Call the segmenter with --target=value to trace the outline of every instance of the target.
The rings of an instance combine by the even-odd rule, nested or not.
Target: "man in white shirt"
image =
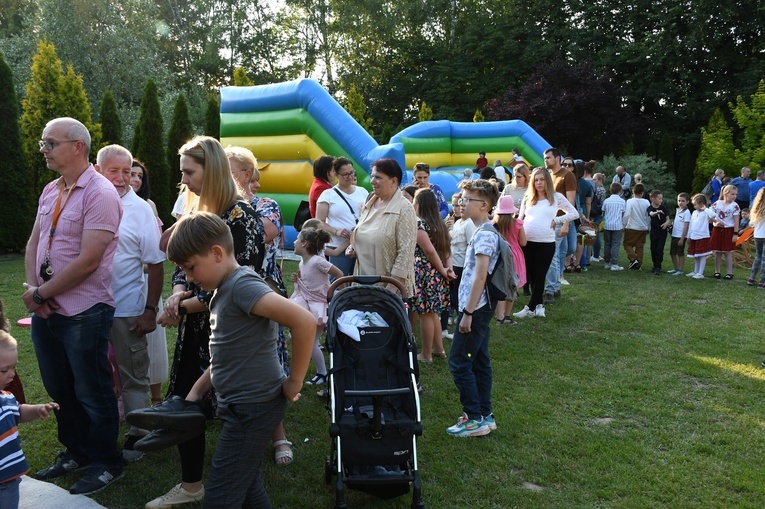
[[[128,150],[118,145],[109,145],[98,152],[96,169],[113,184],[119,195],[124,210],[119,229],[119,238],[113,264],[112,288],[116,303],[115,316],[111,331],[111,340],[120,370],[123,385],[122,398],[125,414],[137,409],[146,407],[149,399],[149,359],[146,334],[152,332],[156,327],[157,304],[161,294],[164,271],[164,255],[159,248],[160,232],[154,215],[148,203],[136,195],[130,185],[130,176],[132,156]],[[132,449],[132,444],[147,433],[132,426],[128,432],[122,456],[129,461],[140,459],[143,454]],[[143,264],[147,265],[148,289],[144,294]]]

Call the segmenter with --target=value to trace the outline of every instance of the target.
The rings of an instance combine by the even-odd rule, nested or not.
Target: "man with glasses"
[[[43,383],[47,392],[62,407],[56,411],[59,441],[66,447],[51,466],[36,473],[39,480],[52,480],[72,472],[87,469],[85,475],[71,487],[70,493],[87,495],[99,491],[124,475],[123,460],[116,446],[119,424],[117,401],[113,390],[107,354],[115,304],[111,287],[113,258],[116,250],[122,207],[115,187],[95,170],[88,160],[91,138],[85,126],[74,118],[57,118],[46,125],[39,145],[48,167],[62,175],[45,187],[39,200],[37,215],[25,254],[26,290],[22,297],[28,311],[33,313],[31,334]]]
[[[449,213],[448,204],[445,198],[442,188],[436,184],[430,184],[429,181],[430,168],[428,164],[424,163],[417,163],[414,168],[414,173],[415,183],[418,188],[430,188],[436,196],[441,217],[445,219]]]
[[[556,245],[556,252],[547,273],[545,291],[543,298],[543,304],[550,304],[554,302],[555,298],[560,296],[561,277],[565,266],[566,259],[576,251],[576,229],[573,224],[566,222],[556,227],[555,241]],[[561,165],[561,156],[558,148],[550,148],[544,152],[544,160],[546,168],[550,171],[556,192],[565,196],[571,204],[575,207],[577,180],[573,172],[574,163],[572,158],[566,158]],[[557,215],[564,215],[564,211],[559,211]]]

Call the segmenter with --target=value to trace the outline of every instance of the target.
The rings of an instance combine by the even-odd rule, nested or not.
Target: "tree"
[[[217,93],[212,93],[208,95],[208,100],[205,118],[205,122],[204,133],[208,136],[210,136],[220,140],[220,99]]]
[[[355,86],[351,86],[346,98],[345,109],[370,135],[373,134],[371,128],[373,120],[366,117],[367,106],[362,95],[356,91]]]
[[[180,158],[178,151],[182,145],[188,141],[193,135],[193,127],[190,118],[188,105],[185,95],[182,93],[178,95],[175,104],[171,124],[168,135],[167,147],[168,153],[168,164],[170,172],[169,185],[170,183],[169,191],[172,195],[177,192],[176,179],[180,179]]]
[[[233,86],[251,86],[255,83],[250,79],[243,67],[238,67],[234,70],[233,79]]]
[[[623,156],[617,157],[612,154],[603,158],[604,159],[595,165],[609,177],[606,183],[606,188],[610,180],[611,176],[608,172],[614,172],[615,168],[621,165],[633,176],[638,172],[642,175],[644,184],[647,186],[647,193],[656,188],[661,190],[665,197],[665,203],[669,201],[669,197],[675,197],[676,179],[672,173],[667,171],[667,166],[665,162],[654,158],[646,154],[640,154]]]
[[[0,253],[22,251],[29,236],[34,218],[32,187],[32,179],[24,157],[18,120],[18,101],[15,90],[13,76],[10,68],[0,53],[0,151],[3,155],[3,163],[0,167],[0,179],[3,183],[5,195],[0,202]]]
[[[716,169],[721,168],[729,174],[741,168],[735,161],[735,152],[732,132],[723,115],[719,108],[714,110],[707,127],[701,129],[701,145],[695,167],[692,190],[700,191],[712,177]]]
[[[62,65],[52,44],[41,41],[38,45],[38,51],[32,59],[31,76],[26,85],[26,96],[21,103],[23,111],[20,124],[22,133],[22,140],[27,164],[32,178],[34,194],[38,196],[46,183],[55,177],[54,173],[47,169],[44,158],[40,155],[37,143],[41,136],[45,126],[50,120],[61,116],[60,87],[62,72]]]
[[[66,116],[74,118],[83,123],[88,130],[91,136],[91,146],[90,159],[94,161],[98,151],[101,146],[101,125],[93,123],[92,116],[92,110],[83,86],[83,78],[75,73],[73,66],[69,64],[66,72],[61,78],[60,83],[59,98],[61,102],[61,116]]]
[[[418,119],[420,122],[432,120],[433,116],[433,112],[431,108],[427,105],[425,101],[422,101],[421,106],[418,112]]]
[[[623,91],[613,81],[609,73],[603,70],[595,69],[591,61],[571,64],[562,60],[547,65],[543,65],[519,88],[508,88],[502,98],[488,100],[485,106],[488,120],[523,119],[550,143],[561,148],[565,153],[586,159],[602,157],[606,153],[618,152],[630,139],[630,135],[638,126],[630,109],[622,106]]]
[[[483,122],[485,121],[485,117],[483,113],[480,109],[476,109],[476,110],[473,116],[473,122]]]
[[[117,104],[111,91],[107,90],[102,99],[99,115],[99,120],[101,125],[103,142],[106,144],[122,144],[122,124],[117,107]]]
[[[176,197],[170,193],[171,185],[164,145],[161,140],[165,137],[157,89],[153,79],[149,78],[145,84],[143,97],[140,104],[139,120],[136,127],[131,150],[134,156],[142,160],[148,167],[152,184],[152,199],[155,203],[161,219],[167,226],[173,222],[171,211]]]
[[[747,105],[742,97],[738,96],[735,104],[729,103],[733,116],[742,132],[740,144],[740,149],[736,149],[736,158],[752,169],[755,173],[765,167],[765,80],[761,80],[756,91],[751,97],[751,106]]]

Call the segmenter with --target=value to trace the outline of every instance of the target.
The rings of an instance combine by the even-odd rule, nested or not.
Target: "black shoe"
[[[39,480],[44,481],[53,480],[64,476],[69,473],[83,470],[91,464],[90,460],[76,456],[66,451],[62,451],[58,455],[55,463],[51,466],[43,470],[37,472],[34,477]]]
[[[200,403],[187,401],[178,396],[171,396],[160,404],[151,407],[132,411],[125,417],[128,423],[141,429],[154,430],[164,428],[183,431],[195,431],[197,434],[205,429],[206,423],[206,417]]]
[[[322,385],[326,383],[327,375],[328,374],[319,374],[317,373],[313,378],[305,382],[308,385]]]
[[[141,437],[134,435],[128,435],[124,443],[122,454],[124,463],[131,463],[139,460],[144,457],[144,453],[140,451],[135,450],[135,444]]]
[[[186,442],[204,432],[198,430],[186,431],[182,431],[167,429],[157,429],[135,442],[133,445],[135,451],[148,452],[158,451],[164,449]]]
[[[630,263],[628,267],[630,269],[635,270],[639,269],[639,262],[637,259],[633,259]]]
[[[554,294],[551,292],[545,292],[543,296],[543,303],[546,304],[550,304],[554,303],[555,299]]]
[[[561,293],[560,290],[556,290],[553,294],[553,295],[555,299],[559,299],[561,297]]]
[[[96,465],[89,468],[85,476],[73,485],[69,490],[71,494],[89,495],[98,492],[124,476],[124,470],[121,464],[111,467],[106,467],[102,465]]]

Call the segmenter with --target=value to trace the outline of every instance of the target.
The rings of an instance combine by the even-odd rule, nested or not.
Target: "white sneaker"
[[[610,268],[611,271],[621,271],[625,268],[617,265],[612,265]]]
[[[524,308],[520,311],[512,314],[516,318],[531,318],[535,316],[535,312],[530,310],[528,306],[524,306]]]
[[[610,270],[610,269],[612,265],[610,264],[605,264],[604,267],[605,270]]]
[[[448,318],[448,325],[453,325],[454,323],[454,318],[450,315]]]
[[[697,273],[692,276],[693,279],[704,279],[704,275],[703,274],[699,274]]]
[[[600,262],[604,260],[603,259],[602,257],[597,257],[591,256],[589,260],[592,263]]]
[[[691,277],[691,278],[697,275],[696,274],[696,273],[692,271],[692,272],[687,273],[686,276],[687,277]]]
[[[204,498],[205,491],[203,486],[197,493],[188,491],[182,487],[182,484],[178,484],[167,493],[149,502],[145,505],[145,509],[166,509],[171,508],[176,505],[180,505],[188,503],[202,501]]]
[[[536,317],[540,317],[544,318],[546,316],[545,314],[545,310],[544,305],[540,304],[538,305],[537,305],[534,312],[534,316]]]
[[[447,330],[442,330],[442,338],[452,340],[453,338],[453,334],[449,333],[449,331]]]
[[[564,278],[561,278],[560,280],[560,284],[564,286],[567,286],[571,284]]]

